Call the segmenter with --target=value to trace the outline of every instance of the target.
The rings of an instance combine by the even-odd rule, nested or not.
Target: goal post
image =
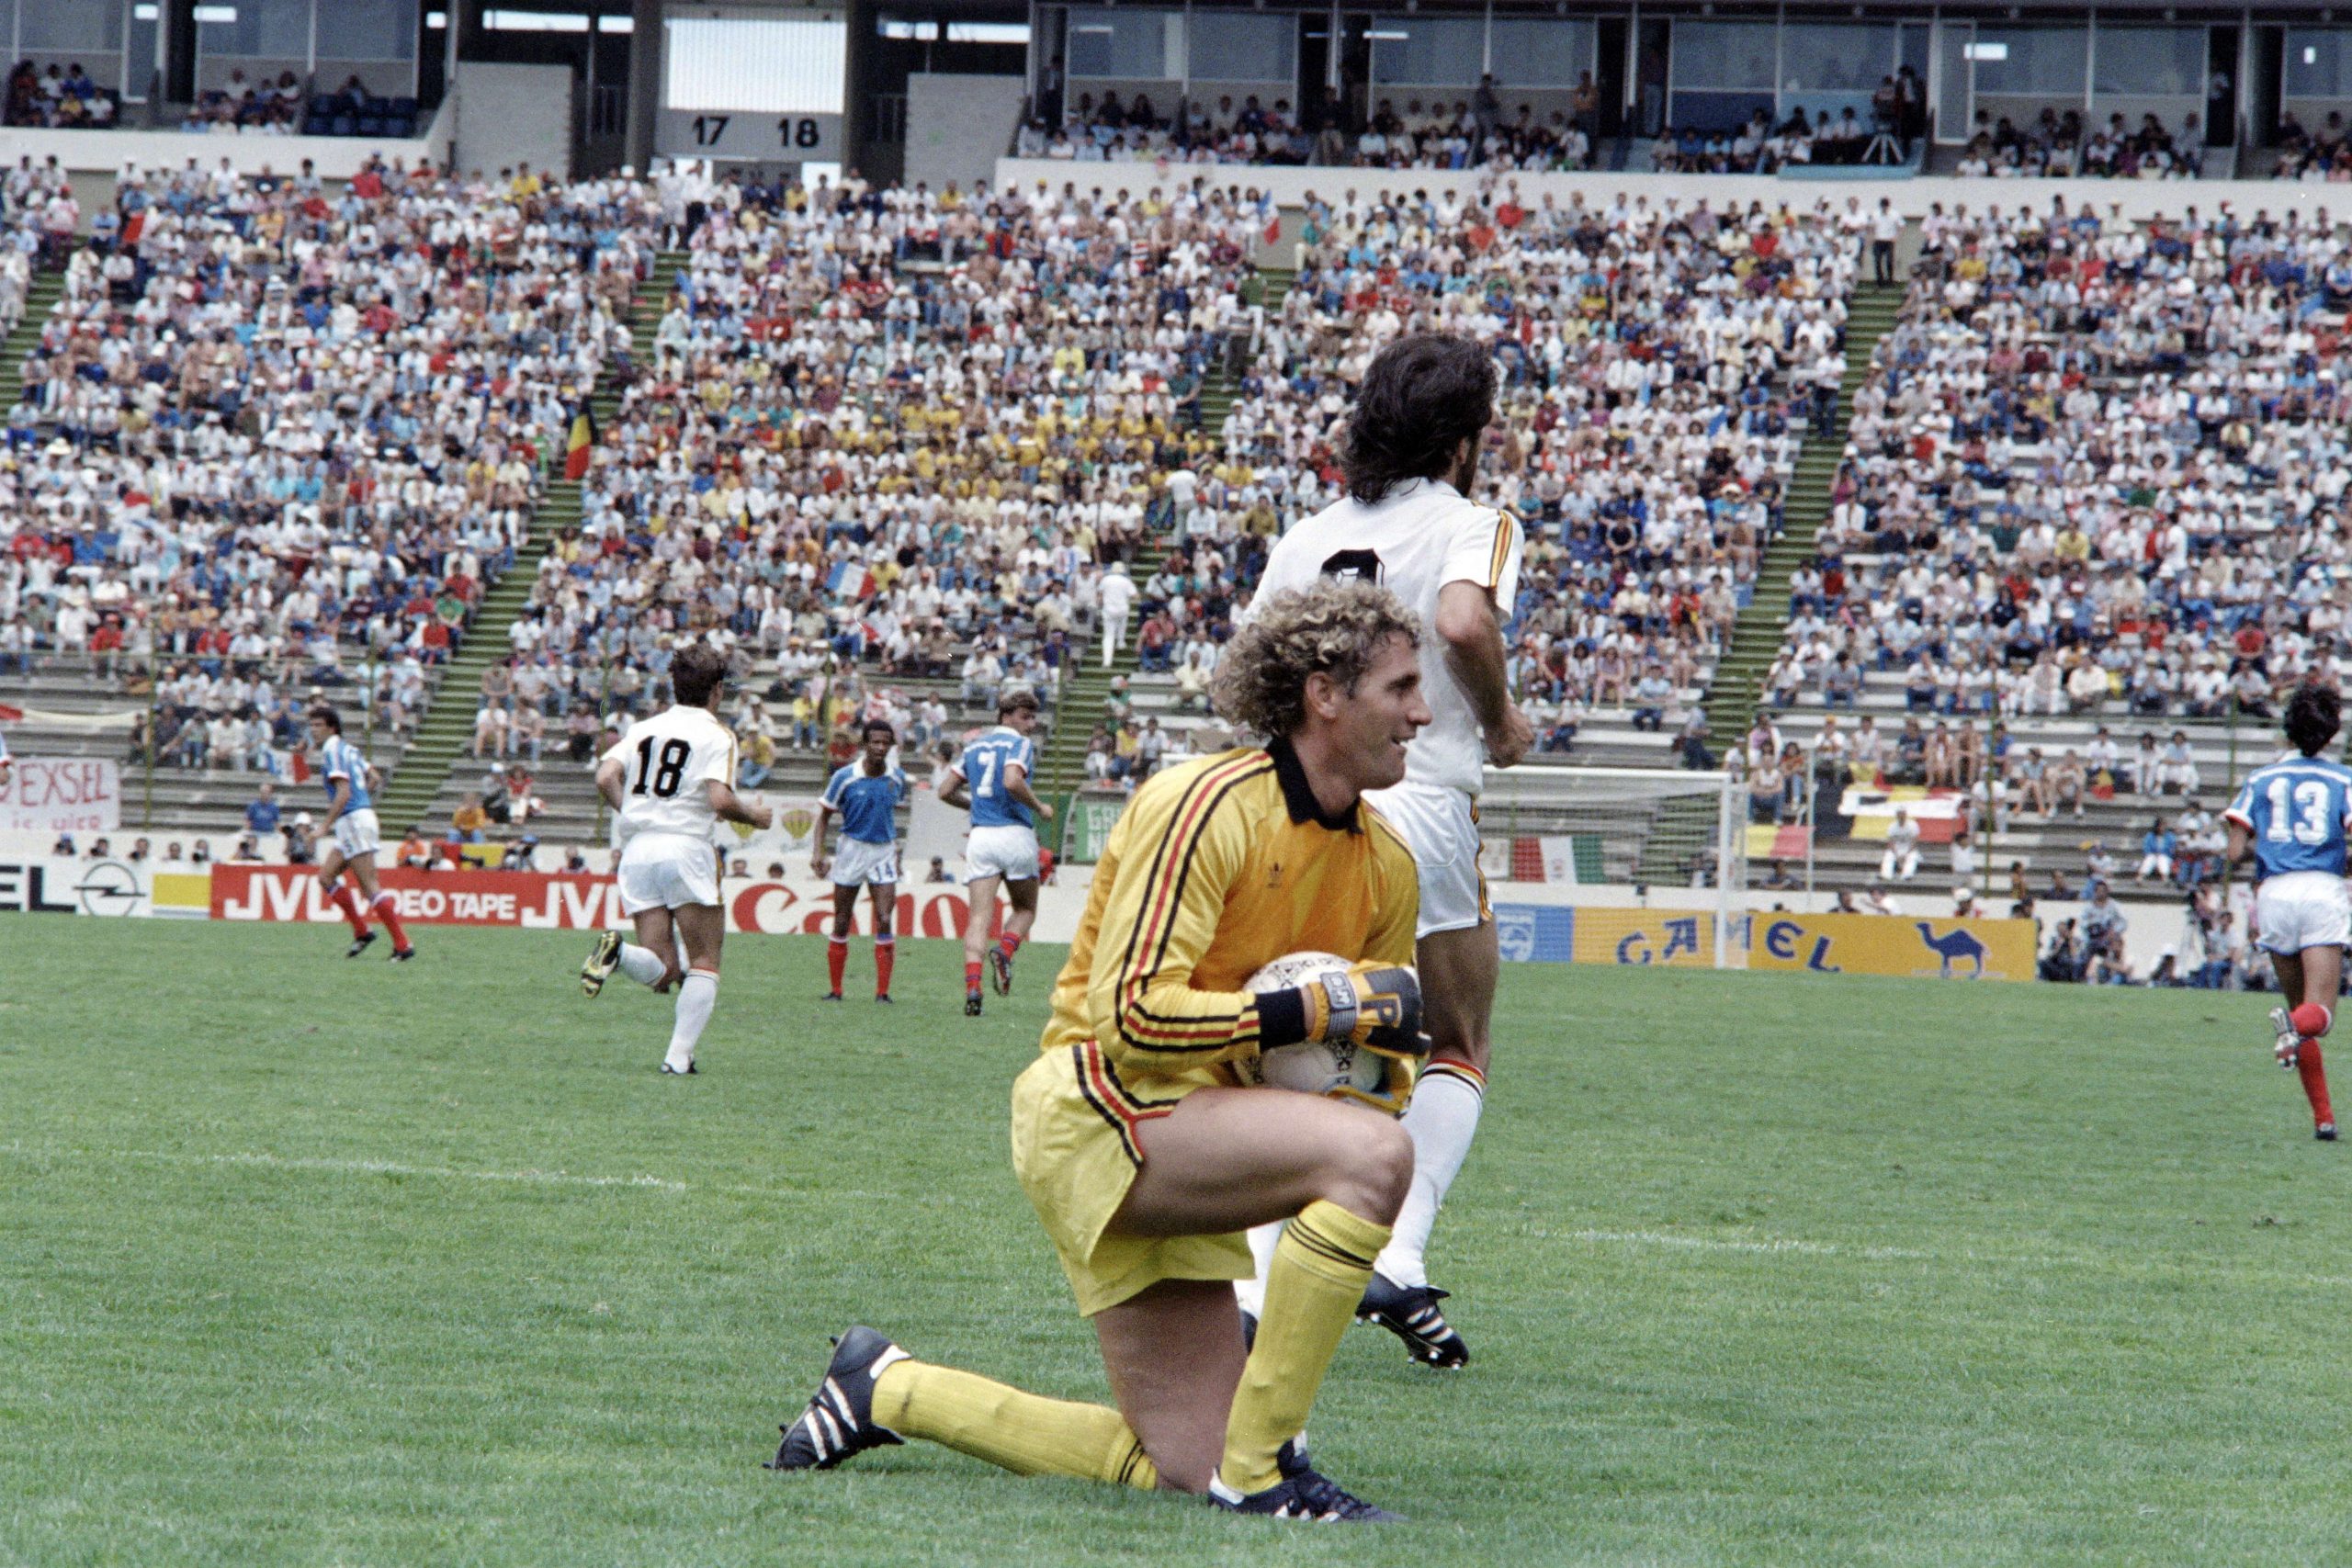
[[[1483,863],[1496,904],[1529,903],[1572,911],[1548,921],[1555,938],[1516,956],[1570,957],[1579,961],[1745,968],[1748,833],[1744,785],[1728,772],[1663,769],[1557,767],[1538,764],[1489,772],[1478,807]]]

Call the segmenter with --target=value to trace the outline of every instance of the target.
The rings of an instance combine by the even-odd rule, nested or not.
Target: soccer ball
[[[1351,1089],[1373,1097],[1382,1093],[1387,1082],[1388,1066],[1385,1058],[1349,1042],[1331,1043],[1309,1041],[1273,1048],[1235,1066],[1246,1083],[1319,1095]],[[1303,952],[1278,957],[1257,971],[1244,984],[1253,994],[1301,986],[1329,972],[1346,973],[1350,962],[1329,953]]]

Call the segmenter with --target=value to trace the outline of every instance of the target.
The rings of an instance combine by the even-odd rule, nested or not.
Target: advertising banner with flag
[[[596,428],[593,410],[583,402],[575,413],[568,437],[564,468],[565,479],[576,481],[584,478],[589,469],[593,449],[596,440]]]
[[[1966,797],[1961,791],[1908,785],[1884,787],[1853,784],[1843,792],[1834,815],[1850,823],[1849,837],[1865,840],[1884,840],[1898,807],[1907,812],[1911,821],[1918,827],[1921,843],[1948,843],[1954,838],[1964,816]],[[1825,824],[1824,838],[1835,836]]]

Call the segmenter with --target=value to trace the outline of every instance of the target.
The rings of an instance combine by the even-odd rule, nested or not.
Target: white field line
[[[2191,1274],[2233,1282],[2260,1280],[2328,1289],[2352,1285],[2352,1276],[2260,1266],[2243,1267],[2220,1260],[2157,1254],[2007,1252],[1961,1248],[1940,1250],[1768,1236],[1709,1236],[1652,1231],[1622,1231],[1593,1228],[1559,1232],[1535,1227],[1521,1230],[1520,1235],[1592,1246],[1668,1251],[1833,1258],[1869,1262],[1900,1262],[1981,1268],[2093,1271],[2136,1276]]]
[[[1713,1236],[1646,1230],[1579,1229],[1566,1231],[1514,1226],[1520,1235],[1588,1246],[1654,1251],[1838,1258],[1866,1262],[1925,1263],[1977,1268],[2072,1269],[2141,1276],[2184,1272],[2241,1281],[2256,1279],[2328,1288],[2352,1287],[2352,1276],[2236,1266],[2205,1258],[2108,1253],[2035,1253],[1888,1247],[1782,1236]],[[286,1156],[254,1151],[218,1153],[45,1147],[14,1142],[0,1145],[0,1155],[43,1161],[201,1168],[237,1168],[335,1176],[387,1176],[466,1182],[685,1193],[691,1191],[786,1201],[799,1195],[793,1190],[748,1185],[695,1184],[649,1174],[620,1176],[538,1169],[508,1170],[419,1165],[391,1160]]]
[[[238,1152],[206,1154],[149,1150],[107,1150],[31,1146],[13,1142],[4,1147],[7,1155],[44,1160],[201,1167],[236,1167],[336,1175],[381,1176],[510,1184],[649,1189],[679,1192],[688,1190],[688,1184],[650,1175],[606,1176],[539,1169],[497,1170],[417,1165],[390,1160],[283,1156],[264,1152]],[[767,1190],[745,1190],[765,1195]]]

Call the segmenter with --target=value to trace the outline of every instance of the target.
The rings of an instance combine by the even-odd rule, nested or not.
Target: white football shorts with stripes
[[[2257,944],[2270,953],[2292,955],[2311,948],[2352,946],[2352,897],[2342,876],[2327,872],[2309,871],[2282,874],[2264,880],[2256,893],[2255,911]]]
[[[689,906],[718,906],[721,901],[715,849],[709,842],[695,836],[642,829],[632,835],[622,851],[617,876],[624,913],[630,916],[654,908],[673,909]]]
[[[969,830],[966,852],[966,882],[986,877],[1000,877],[1008,882],[1035,881],[1040,874],[1039,847],[1034,828],[1018,825],[976,826]]]
[[[1493,919],[1478,859],[1480,842],[1473,797],[1457,788],[1409,782],[1366,794],[1365,797],[1403,838],[1418,863],[1419,893],[1417,937],[1450,931],[1475,929]]]
[[[377,813],[371,808],[348,810],[334,820],[332,829],[334,845],[346,861],[364,854],[376,854],[381,848],[379,825]]]
[[[836,846],[830,879],[837,886],[889,886],[900,880],[896,842],[876,843],[844,838]]]

